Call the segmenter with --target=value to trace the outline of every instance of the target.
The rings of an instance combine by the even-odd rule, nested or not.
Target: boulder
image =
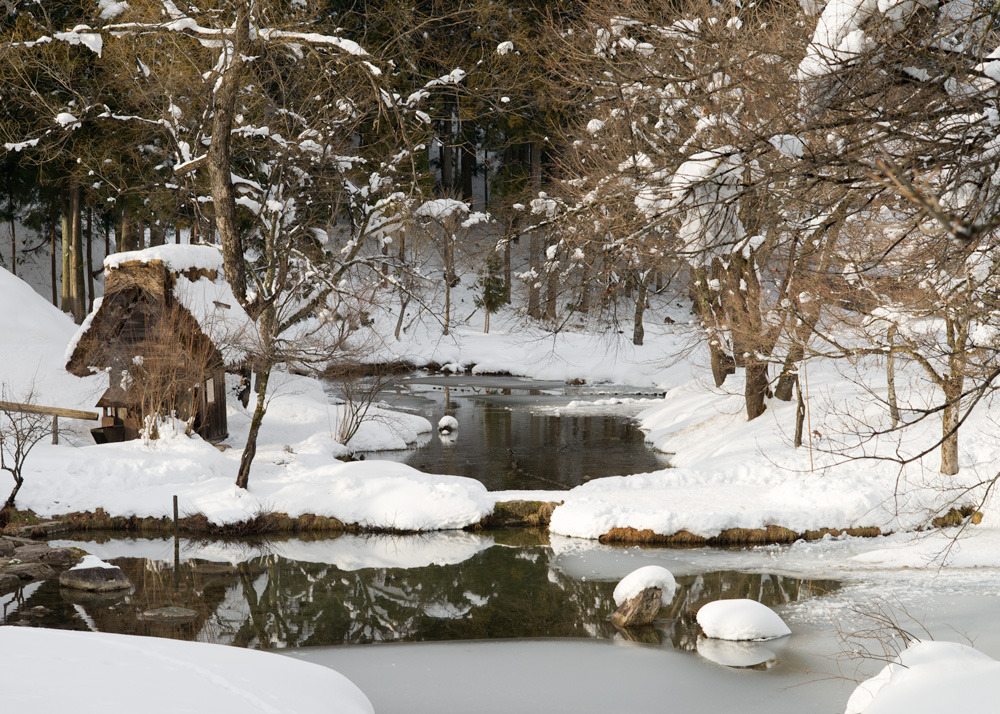
[[[66,567],[79,558],[78,552],[73,548],[65,547],[63,548],[50,548],[47,553],[43,554],[41,560],[46,563],[59,567]]]
[[[0,557],[4,557],[12,555],[16,547],[14,543],[6,538],[0,537]]]
[[[662,607],[662,589],[655,587],[651,587],[643,590],[637,595],[621,604],[611,617],[612,624],[620,628],[652,624]]]
[[[35,562],[31,563],[21,563],[13,565],[8,565],[4,570],[5,574],[12,574],[17,576],[20,580],[27,581],[33,580],[46,579],[53,576],[56,572],[50,567],[42,563]]]
[[[20,579],[17,575],[8,573],[0,573],[0,594],[10,592],[15,590],[19,587],[21,583]]]
[[[134,585],[118,567],[86,567],[84,568],[75,568],[62,572],[59,577],[59,583],[62,587],[89,592],[109,592],[128,589]]]
[[[51,550],[47,544],[33,544],[31,545],[24,545],[14,548],[13,557],[24,563],[41,561],[46,554]]]

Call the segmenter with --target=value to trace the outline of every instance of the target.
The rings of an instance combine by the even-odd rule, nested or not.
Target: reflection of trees
[[[552,565],[552,551],[544,546],[509,547],[493,546],[456,565],[409,568],[369,568],[346,572],[332,565],[291,560],[272,554],[253,557],[236,566],[193,560],[183,561],[176,575],[170,562],[128,558],[114,560],[137,586],[133,594],[92,597],[61,592],[55,580],[42,583],[17,605],[21,613],[42,604],[50,611],[32,622],[41,626],[194,639],[260,648],[380,642],[538,637],[618,637],[608,618],[614,609],[612,594],[615,583],[574,579]],[[632,635],[643,641],[669,640],[678,649],[694,650],[697,637],[694,614],[703,603],[716,599],[746,597],[773,606],[825,593],[837,587],[835,582],[800,580],[774,575],[725,571],[679,577],[675,599],[654,627]],[[168,605],[182,606],[199,612],[196,621],[175,626],[141,619],[143,611]]]

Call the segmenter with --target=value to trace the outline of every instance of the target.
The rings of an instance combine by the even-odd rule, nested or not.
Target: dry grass
[[[817,540],[828,534],[835,536],[844,534],[860,537],[874,537],[883,534],[878,527],[842,529],[833,529],[825,528],[801,533],[779,526],[771,525],[761,529],[746,529],[740,528],[728,529],[710,538],[695,535],[687,531],[682,531],[669,535],[659,534],[649,529],[619,528],[613,529],[599,538],[600,542],[608,543],[648,545],[660,545],[676,547],[709,546],[742,546],[790,543],[801,539],[810,540]]]

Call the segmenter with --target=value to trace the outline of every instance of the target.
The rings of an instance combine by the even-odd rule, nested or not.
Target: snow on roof
[[[181,272],[192,269],[221,271],[223,266],[222,253],[216,245],[181,245],[171,244],[148,248],[143,250],[115,253],[105,258],[104,263],[105,270],[115,270],[125,263],[134,262],[148,263],[154,261],[161,261],[171,272]]]
[[[62,362],[63,366],[69,363],[77,347],[80,340],[89,330],[95,317],[99,310],[104,299],[102,296],[94,300],[93,306],[90,312],[79,326],[67,345]]]
[[[236,365],[248,359],[248,350],[256,341],[257,334],[255,323],[237,302],[229,285],[222,278],[212,281],[202,277],[194,282],[183,276],[178,276],[175,283],[174,295],[180,305],[194,317],[203,331],[220,351],[227,366]]]

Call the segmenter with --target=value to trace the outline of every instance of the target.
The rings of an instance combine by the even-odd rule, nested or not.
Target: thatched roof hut
[[[242,370],[248,361],[248,347],[253,344],[253,323],[242,310],[222,276],[222,256],[214,246],[174,245],[112,255],[105,260],[105,291],[67,349],[67,371],[82,377],[105,371],[109,376],[109,387],[97,404],[105,410],[101,429],[94,434],[99,441],[135,438],[148,416],[175,415],[206,439],[219,440],[227,435],[225,372]]]

